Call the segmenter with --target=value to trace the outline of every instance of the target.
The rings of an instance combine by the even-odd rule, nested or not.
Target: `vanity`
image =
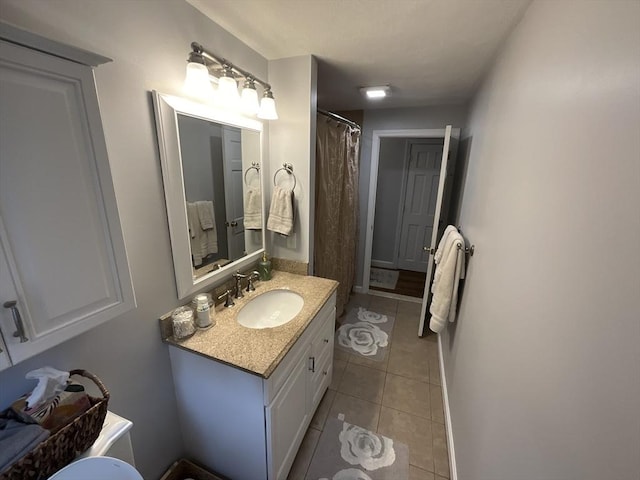
[[[271,281],[257,283],[255,292],[248,292],[231,307],[218,306],[216,314],[216,325],[178,343],[170,337],[164,338],[169,347],[179,413],[186,453],[209,468],[234,480],[285,479],[312,418],[332,378],[333,346],[337,281],[276,271]],[[302,296],[304,303],[300,312],[288,322],[278,327],[257,329],[244,327],[238,323],[238,313],[259,295],[275,290],[289,290]]]
[[[217,306],[216,324],[207,330],[199,330],[190,338],[178,341],[172,337],[170,313],[160,319],[163,341],[168,344],[185,454],[216,472],[234,480],[285,480],[313,416],[332,378],[333,346],[337,281],[276,271],[271,280],[256,282],[255,291],[247,292],[230,307]],[[236,271],[251,271],[266,250],[266,223],[264,142],[262,122],[215,106],[152,91],[178,299],[186,303],[198,293],[221,287]]]

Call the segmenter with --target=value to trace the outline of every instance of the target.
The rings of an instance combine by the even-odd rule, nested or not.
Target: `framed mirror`
[[[222,280],[232,272],[257,261],[264,249],[264,209],[262,163],[262,123],[235,113],[221,110],[183,98],[154,92],[153,96],[167,212],[178,297],[183,299]]]

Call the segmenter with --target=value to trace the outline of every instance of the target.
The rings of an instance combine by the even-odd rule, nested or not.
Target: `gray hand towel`
[[[26,424],[15,420],[2,418],[0,421],[0,473],[2,473],[36,447],[40,443],[49,437],[49,431],[36,424]]]

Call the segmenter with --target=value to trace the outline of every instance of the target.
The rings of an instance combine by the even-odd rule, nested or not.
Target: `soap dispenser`
[[[258,271],[260,280],[262,281],[271,280],[272,263],[267,257],[266,250],[263,254],[262,260],[258,262]]]

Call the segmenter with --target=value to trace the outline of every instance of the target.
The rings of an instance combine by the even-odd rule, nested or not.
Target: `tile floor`
[[[422,338],[417,337],[420,309],[420,304],[374,296],[355,294],[346,309],[348,313],[354,306],[362,306],[377,312],[396,316],[390,346],[383,362],[376,362],[335,349],[333,381],[320,404],[303,441],[289,475],[289,480],[303,480],[327,418],[344,414],[346,421],[394,439],[408,445],[410,461],[409,480],[443,480],[449,478],[449,466],[440,380],[437,340],[436,335],[428,335]]]

